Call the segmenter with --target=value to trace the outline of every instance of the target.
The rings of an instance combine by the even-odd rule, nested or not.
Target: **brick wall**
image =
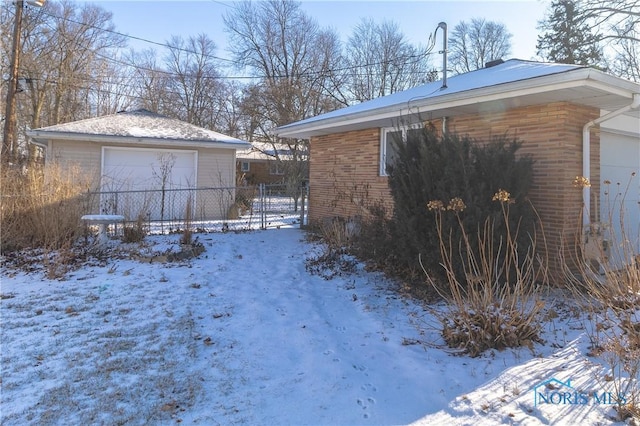
[[[269,184],[274,184],[283,183],[285,175],[271,174],[270,169],[270,162],[275,160],[252,160],[237,158],[236,170],[237,176],[243,176],[248,184],[258,184],[262,183]],[[249,162],[249,171],[244,173],[241,169],[241,162]]]
[[[555,282],[561,281],[561,265],[559,261],[561,247],[573,248],[576,235],[581,226],[582,200],[582,190],[573,186],[574,177],[582,175],[582,129],[585,124],[599,116],[599,110],[563,102],[523,108],[503,113],[470,117],[460,117],[450,120],[450,130],[463,135],[468,134],[476,138],[486,139],[496,135],[506,134],[524,142],[519,153],[532,155],[534,159],[534,184],[529,196],[538,213],[544,227],[550,270]],[[599,131],[592,131],[591,140],[591,169],[592,195],[599,194]],[[570,259],[572,253],[565,252],[563,257]],[[595,208],[591,206],[591,211],[595,213]]]
[[[334,134],[312,138],[310,151],[309,176],[310,189],[309,202],[309,219],[311,223],[319,221],[327,217],[339,216],[343,217],[360,216],[366,213],[367,203],[379,200],[391,201],[386,177],[379,176],[380,140],[380,129],[374,128],[364,130]]]
[[[551,272],[556,282],[560,279],[560,266],[558,259],[562,239],[571,240],[580,225],[580,216],[582,209],[582,191],[572,185],[573,179],[582,174],[582,128],[585,123],[598,117],[600,110],[563,102],[476,115],[448,118],[448,130],[463,135],[467,135],[480,140],[489,140],[495,136],[506,135],[523,141],[520,154],[531,154],[534,159],[534,184],[530,196],[542,220],[550,262]],[[386,177],[379,177],[380,129],[371,129],[313,137],[310,144],[310,181],[309,218],[312,223],[327,217],[338,216],[344,217],[362,215],[366,212],[363,200],[390,199]],[[599,194],[599,131],[594,129],[591,136],[591,169],[592,195]],[[436,121],[436,128],[441,129],[441,123]]]

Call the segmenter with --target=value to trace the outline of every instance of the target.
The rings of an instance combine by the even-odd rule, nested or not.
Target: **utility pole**
[[[6,107],[4,119],[4,128],[1,158],[3,163],[14,161],[16,157],[17,140],[16,121],[17,123],[16,108],[16,93],[18,85],[18,81],[19,59],[21,51],[20,36],[22,24],[23,8],[23,1],[15,1],[15,14],[11,57],[10,74],[8,84],[6,100]]]
[[[15,12],[11,55],[10,74],[8,84],[6,99],[6,106],[4,120],[4,125],[3,140],[0,155],[1,162],[4,163],[15,161],[17,156],[17,124],[16,101],[16,95],[18,87],[19,70],[19,66],[21,51],[21,35],[23,16],[24,0],[15,1]],[[35,7],[41,7],[45,4],[46,0],[27,0],[26,3]]]

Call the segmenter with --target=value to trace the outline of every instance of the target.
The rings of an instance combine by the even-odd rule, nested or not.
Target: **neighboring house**
[[[599,222],[609,209],[607,192],[612,188],[600,184],[606,180],[626,186],[631,181],[631,186],[626,196],[626,212],[627,236],[632,238],[637,250],[640,221],[640,190],[639,177],[632,178],[632,172],[640,171],[640,85],[588,67],[572,65],[534,62],[512,59],[490,67],[451,77],[445,87],[442,82],[435,82],[280,127],[275,131],[280,137],[310,138],[309,220],[317,222],[328,216],[361,216],[362,194],[344,195],[351,189],[366,187],[369,199],[390,199],[385,167],[390,136],[397,132],[405,132],[410,125],[431,122],[441,129],[481,140],[504,134],[524,142],[520,152],[534,157],[534,185],[530,195],[543,223],[552,271],[556,277],[560,276],[559,252],[564,238],[569,238],[582,225]],[[592,186],[581,191],[571,184],[577,175],[589,178]],[[578,219],[584,202],[590,208],[581,225]]]
[[[45,163],[78,167],[91,181],[93,190],[107,192],[120,192],[118,199],[111,194],[102,194],[99,207],[94,207],[94,213],[120,213],[133,220],[142,213],[139,199],[136,208],[122,211],[126,204],[134,204],[134,198],[127,199],[123,192],[131,190],[129,197],[153,194],[153,199],[144,200],[146,214],[157,220],[161,211],[165,218],[170,214],[178,216],[183,214],[188,198],[181,189],[228,187],[235,187],[235,163],[236,151],[250,146],[247,142],[142,109],[36,129],[26,132],[33,143],[44,148],[46,152]],[[224,194],[202,196],[202,191],[194,191],[190,198],[199,216],[212,219],[225,217],[227,200],[220,199]],[[171,205],[173,212],[166,212],[164,207],[159,207],[157,193],[142,191],[163,190],[173,193],[178,202]]]
[[[237,160],[236,173],[242,179],[243,183],[250,184],[275,184],[284,183],[287,170],[287,163],[293,161],[289,146],[285,144],[276,144],[260,142],[253,142],[250,148],[238,151],[236,156]]]

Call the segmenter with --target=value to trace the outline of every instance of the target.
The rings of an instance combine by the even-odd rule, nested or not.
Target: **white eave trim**
[[[381,120],[397,119],[402,116],[407,116],[469,105],[549,92],[576,87],[592,87],[631,100],[633,92],[637,92],[639,86],[634,83],[625,81],[590,68],[586,68],[573,71],[549,75],[493,85],[480,88],[465,90],[433,97],[417,98],[408,102],[395,104],[373,109],[321,119],[299,124],[293,124],[276,129],[276,135],[283,137],[302,137],[319,133],[328,129],[359,124]]]
[[[140,146],[164,146],[176,149],[201,148],[216,148],[240,150],[252,147],[248,142],[237,143],[233,142],[221,142],[175,139],[122,136],[117,136],[86,134],[77,133],[31,130],[26,133],[31,139],[31,143],[41,146],[46,148],[48,140],[68,140],[107,144],[112,143],[120,143],[128,145],[134,144]]]

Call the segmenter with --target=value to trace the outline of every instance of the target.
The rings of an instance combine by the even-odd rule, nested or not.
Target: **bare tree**
[[[91,90],[85,91],[86,97],[84,101],[85,114],[89,116],[99,116],[111,114],[131,108],[135,104],[134,99],[131,95],[131,90],[133,83],[134,76],[130,68],[118,66],[120,61],[115,62],[111,60],[104,59],[95,63],[89,75]]]
[[[601,40],[626,40],[640,42],[640,37],[636,29],[640,23],[640,0],[578,0],[578,6],[582,18],[589,21],[602,32]]]
[[[356,27],[348,40],[345,51],[345,69],[347,89],[353,101],[360,102],[383,96],[412,87],[428,81],[431,68],[426,49],[411,45],[400,30],[396,23],[385,21],[379,24],[370,19],[363,19]]]
[[[59,2],[49,1],[39,10],[30,9],[24,16],[21,35],[23,48],[21,53],[19,73],[22,83],[17,102],[19,136],[21,153],[26,152],[24,145],[24,130],[28,127],[37,127],[84,118],[101,111],[111,111],[123,98],[117,94],[117,86],[122,82],[113,80],[114,70],[111,60],[116,50],[124,45],[125,38],[113,32],[112,14],[97,6],[87,3],[77,3],[65,0]],[[9,1],[2,5],[3,29],[5,17],[12,18],[5,8]],[[1,49],[7,48],[3,41]]]
[[[221,88],[221,74],[218,69],[217,61],[214,57],[216,47],[214,42],[206,35],[202,34],[185,40],[174,35],[169,42],[169,48],[165,58],[166,69],[172,75],[166,80],[167,86],[167,94],[174,99],[173,110],[170,115],[199,126],[212,128],[216,127],[219,121],[218,116],[220,111],[216,101],[216,94]]]
[[[130,50],[126,56],[126,62],[133,70],[132,87],[132,91],[135,95],[135,107],[140,108],[159,113],[164,113],[166,104],[171,102],[167,98],[166,89],[168,84],[166,80],[170,77],[168,72],[164,70],[161,64],[159,64],[157,51],[153,49],[145,49],[140,51]]]
[[[129,52],[128,57],[136,76],[134,85],[139,99],[136,104],[140,107],[185,121],[203,127],[223,131],[233,127],[232,123],[238,119],[231,116],[233,110],[228,103],[237,96],[238,90],[221,72],[220,59],[215,56],[216,44],[207,36],[203,34],[185,39],[174,35],[168,43],[168,47],[160,59],[157,50],[151,49]]]
[[[456,25],[453,30],[449,41],[449,49],[451,53],[449,57],[450,63],[455,73],[463,73],[483,68],[487,62],[507,56],[511,50],[511,40],[512,36],[507,30],[504,24],[499,23],[482,19],[472,19],[470,23],[463,21]]]
[[[300,183],[302,173],[306,174],[306,140],[277,140],[270,132],[273,127],[286,124],[335,109],[339,104],[326,89],[331,83],[331,70],[337,67],[340,52],[338,37],[333,31],[321,30],[316,22],[302,11],[299,3],[289,0],[270,0],[258,2],[242,1],[233,11],[224,16],[226,30],[229,35],[229,44],[236,61],[256,77],[256,82],[246,87],[242,110],[248,117],[247,122],[249,140],[259,140],[273,143],[274,152],[280,152],[279,146],[284,143],[287,147],[286,151],[301,173],[288,173],[285,178]]]
[[[636,38],[640,38],[639,30],[633,28],[621,30],[626,36],[618,40],[610,46],[614,53],[614,57],[611,63],[610,69],[614,74],[636,82],[640,82],[640,43],[632,39]]]
[[[46,55],[33,58],[30,63],[35,67],[33,78],[38,78],[44,74],[51,85],[50,115],[47,121],[51,124],[85,118],[89,115],[85,107],[86,92],[93,90],[94,73],[98,66],[111,58],[115,50],[125,45],[125,38],[115,33],[111,14],[100,7],[87,3],[77,3],[64,0],[58,3],[46,3],[45,10],[47,17],[46,27],[43,31]]]
[[[243,86],[237,81],[229,80],[218,93],[219,97],[217,102],[219,110],[220,117],[219,131],[234,137],[249,140],[248,123],[247,117],[242,114],[242,107]]]
[[[260,2],[243,1],[230,13],[224,16],[226,30],[229,34],[230,48],[237,62],[259,79],[255,86],[269,99],[273,112],[268,114],[269,123],[264,123],[267,127],[285,124],[324,112],[333,106],[328,95],[324,89],[331,70],[338,61],[339,43],[337,35],[331,31],[321,30],[316,22],[302,11],[299,3],[289,0],[269,0]]]
[[[610,68],[616,75],[636,81],[640,81],[640,57],[639,53],[640,37],[640,0],[577,0],[576,5],[579,16],[587,25],[598,30],[599,35],[598,41],[609,48],[604,51],[613,56]]]

